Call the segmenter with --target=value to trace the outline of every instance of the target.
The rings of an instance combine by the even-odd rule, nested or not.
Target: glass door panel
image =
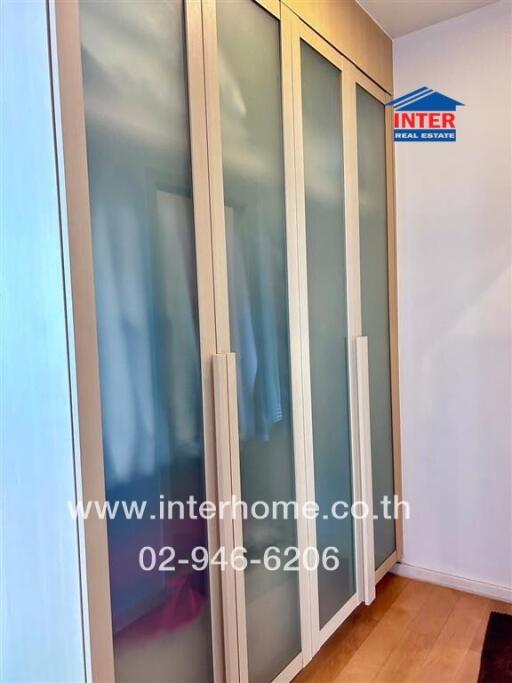
[[[340,561],[339,569],[332,571],[320,565],[318,571],[319,628],[323,628],[356,592],[353,521],[351,515],[342,520],[332,517],[332,505],[341,500],[350,507],[352,503],[352,466],[349,395],[348,354],[347,282],[341,94],[342,75],[339,69],[305,42],[301,41],[301,79],[307,276],[310,374],[315,497],[321,511],[316,523],[317,544],[320,555],[328,547],[334,548]]]
[[[382,502],[386,496],[392,501],[394,492],[393,446],[391,392],[388,274],[387,211],[385,124],[385,106],[362,87],[357,86],[357,132],[361,287],[363,335],[368,336],[370,415],[373,495],[375,564],[376,569],[394,552],[396,545],[394,519],[384,519]]]
[[[177,561],[190,557],[193,547],[208,546],[205,521],[185,515],[182,519],[160,520],[160,500],[185,501],[192,495],[200,502],[205,497],[201,370],[185,46],[184,9],[182,2],[134,1],[103,2],[80,0],[80,19],[100,370],[106,495],[108,502],[133,501],[146,507],[142,519],[129,519],[121,513],[107,523],[116,681],[209,681],[212,677],[209,583],[207,571],[199,572]],[[159,564],[167,555],[158,556],[161,547],[170,545],[176,553],[173,571],[159,571]],[[155,569],[142,569],[139,551],[148,545],[157,553]],[[146,567],[151,564],[151,550],[142,556]]]
[[[231,346],[237,357],[238,420],[242,499],[250,506],[258,500],[271,506],[274,501],[295,500],[294,449],[292,436],[284,180],[279,21],[252,0],[241,0],[237,2],[217,2],[217,11],[225,226],[227,246]],[[265,550],[274,546],[280,552],[297,545],[296,520],[258,519],[251,517],[244,523],[243,533],[249,566],[245,573],[246,617],[249,679],[252,683],[272,681],[301,651],[298,571],[267,570],[262,563]]]

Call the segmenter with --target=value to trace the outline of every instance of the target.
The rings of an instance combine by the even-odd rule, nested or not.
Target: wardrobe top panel
[[[305,22],[379,85],[391,95],[393,86],[392,40],[354,0],[281,0]]]

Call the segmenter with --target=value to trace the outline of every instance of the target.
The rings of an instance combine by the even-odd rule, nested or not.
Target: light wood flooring
[[[393,683],[475,683],[478,676],[481,651],[489,614],[493,610],[512,614],[512,605],[481,597],[388,574],[378,583],[376,600],[369,606],[361,605],[321,649],[308,666],[294,679],[294,683],[367,683],[374,681]]]

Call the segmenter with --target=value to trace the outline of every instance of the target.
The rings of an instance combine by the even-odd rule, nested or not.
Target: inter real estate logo
[[[394,110],[394,141],[404,141],[413,142],[417,141],[428,142],[456,142],[456,108],[464,104],[445,95],[424,86],[391,101],[385,106],[392,106]]]

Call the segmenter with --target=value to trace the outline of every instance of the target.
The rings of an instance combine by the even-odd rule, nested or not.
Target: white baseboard
[[[501,601],[512,603],[512,588],[479,581],[445,573],[424,568],[404,563],[397,563],[391,570],[392,573],[408,578],[447,587]]]

